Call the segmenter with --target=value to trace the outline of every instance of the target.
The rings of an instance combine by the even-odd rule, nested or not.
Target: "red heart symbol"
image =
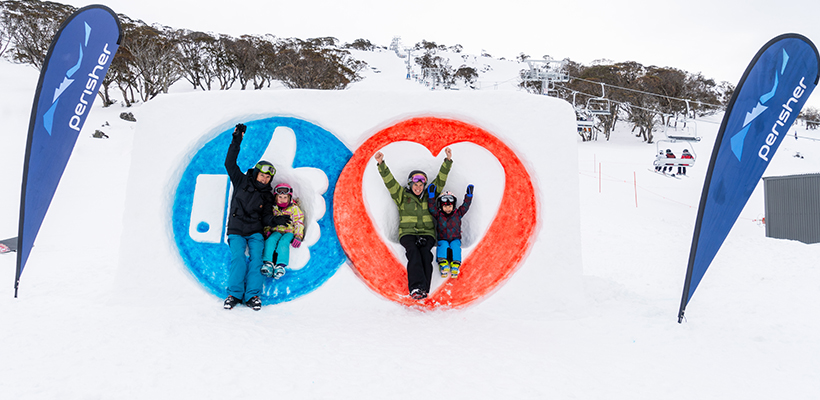
[[[521,161],[509,147],[487,131],[460,121],[429,117],[423,117],[404,121],[378,132],[362,144],[347,163],[337,182],[334,197],[334,212],[336,229],[341,244],[354,269],[369,287],[386,298],[408,306],[420,306],[427,309],[463,307],[485,296],[510,277],[530,248],[538,217],[538,211],[534,188],[529,174]],[[388,144],[400,141],[419,142],[435,156],[447,146],[459,142],[470,142],[485,148],[498,159],[505,172],[505,195],[502,203],[503,215],[497,216],[482,239],[463,261],[459,279],[449,279],[422,302],[412,299],[408,296],[406,267],[381,240],[375,240],[379,235],[364,206],[361,183],[367,163],[372,161],[374,153]]]

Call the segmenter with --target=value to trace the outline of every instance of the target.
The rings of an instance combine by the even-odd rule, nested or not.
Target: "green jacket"
[[[436,231],[434,221],[428,209],[426,198],[428,195],[426,190],[422,192],[420,197],[414,195],[410,189],[398,183],[384,161],[377,168],[385,184],[398,208],[400,217],[399,230],[399,238],[408,235],[427,235],[436,237]],[[452,165],[452,160],[445,159],[441,165],[439,173],[432,182],[436,187],[436,198],[441,193]]]

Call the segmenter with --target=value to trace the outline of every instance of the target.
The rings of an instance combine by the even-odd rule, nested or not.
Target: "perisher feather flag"
[[[15,284],[15,298],[17,294],[20,278],[36,238],[85,120],[122,39],[122,32],[119,20],[115,13],[105,6],[93,5],[79,9],[64,22],[53,39],[42,68],[34,99],[30,122],[23,170],[18,238],[19,243]]]
[[[706,176],[698,211],[678,319],[679,324],[683,318],[685,309],[694,292],[758,183],[780,144],[818,83],[818,64],[820,57],[814,44],[804,36],[796,34],[784,34],[773,39],[763,46],[753,59],[739,82],[729,103],[719,130]]]

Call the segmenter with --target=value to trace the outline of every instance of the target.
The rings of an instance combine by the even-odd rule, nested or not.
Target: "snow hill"
[[[23,275],[18,299],[13,298],[15,255],[0,255],[0,267],[8,285],[0,285],[0,355],[0,391],[5,397],[30,399],[257,398],[552,398],[674,399],[771,398],[812,399],[820,396],[820,321],[820,275],[816,245],[764,238],[762,184],[758,187],[687,308],[687,322],[675,323],[697,206],[720,115],[698,121],[697,163],[685,178],[673,179],[649,171],[658,146],[641,143],[625,125],[618,126],[610,141],[580,142],[568,103],[518,92],[507,82],[519,68],[513,62],[482,59],[497,75],[482,75],[489,83],[481,91],[433,92],[405,78],[405,65],[392,51],[355,53],[371,65],[364,80],[341,92],[271,90],[258,92],[191,92],[184,84],[146,104],[129,108],[95,106],[82,132]],[[383,130],[419,116],[461,121],[488,131],[513,150],[532,179],[538,211],[535,228],[518,265],[481,266],[513,269],[501,284],[467,307],[423,311],[385,298],[360,277],[346,257],[320,283],[304,285],[305,293],[254,312],[244,307],[222,311],[221,299],[185,261],[175,231],[175,201],[200,187],[183,180],[193,160],[236,123],[248,121],[302,122],[267,133],[256,150],[273,159],[283,178],[293,179],[316,219],[333,211],[323,193],[332,188],[332,173],[303,163],[310,159],[342,164],[328,142],[306,154],[301,130],[331,133],[353,156]],[[25,136],[37,71],[0,61],[0,109],[6,129],[0,137],[0,168],[5,176],[0,193],[0,239],[16,235]],[[473,143],[454,143],[454,168],[447,188],[461,197],[468,182],[476,185],[475,207],[467,214],[468,252],[474,250],[499,209],[504,214],[507,179],[502,154],[490,153]],[[774,158],[767,176],[816,172],[820,156],[818,133],[794,127]],[[401,260],[391,227],[392,206],[370,158],[361,165],[364,209],[388,249]],[[399,179],[418,165],[431,174],[444,156],[402,140],[384,148],[388,165]],[[311,262],[337,257],[331,252],[315,251],[311,245],[290,274],[309,273]],[[330,238],[335,230],[321,225],[308,244]],[[189,236],[205,242],[208,230],[187,230]],[[118,118],[122,111],[134,112],[136,124]],[[110,139],[91,138],[95,129],[105,130]],[[248,164],[260,156],[247,152]]]

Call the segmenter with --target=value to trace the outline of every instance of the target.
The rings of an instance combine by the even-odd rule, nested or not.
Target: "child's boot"
[[[269,277],[273,277],[274,275],[274,266],[272,262],[268,261],[264,261],[261,270],[261,274],[266,276]]]
[[[438,261],[440,268],[441,277],[446,279],[449,275],[451,271],[450,266],[447,259],[445,258],[439,258]]]
[[[278,279],[282,277],[285,273],[286,271],[285,269],[286,265],[284,264],[278,264],[274,267],[273,272],[273,277],[274,279]]]
[[[458,277],[459,273],[460,263],[460,261],[455,261],[455,260],[450,263],[450,277],[454,279]]]

